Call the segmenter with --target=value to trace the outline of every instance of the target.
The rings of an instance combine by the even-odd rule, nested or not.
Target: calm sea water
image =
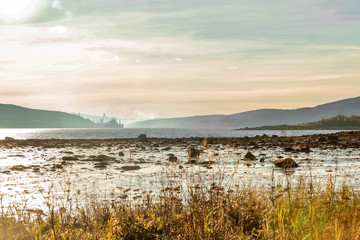
[[[147,134],[148,137],[159,138],[171,138],[194,137],[238,137],[262,135],[265,134],[269,136],[273,135],[284,136],[297,136],[313,134],[332,133],[339,132],[335,130],[327,131],[322,130],[300,131],[244,131],[236,130],[228,128],[194,129],[186,129],[172,128],[156,129],[152,128],[144,129],[126,128],[124,129],[0,129],[0,139],[4,139],[6,137],[12,137],[16,139],[103,139],[126,138],[135,138],[142,134]]]

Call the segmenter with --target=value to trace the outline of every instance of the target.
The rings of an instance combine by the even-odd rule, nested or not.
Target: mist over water
[[[162,129],[154,128],[148,128],[146,129],[0,129],[0,139],[4,139],[6,137],[12,137],[16,139],[103,139],[126,138],[135,138],[142,134],[147,134],[147,137],[154,138],[177,138],[200,137],[243,137],[247,136],[251,137],[265,134],[269,136],[275,135],[280,136],[297,136],[317,134],[326,134],[340,132],[336,130],[307,130],[298,131],[290,130],[286,131],[274,130],[250,130],[252,131],[235,130],[231,128],[197,128],[192,129],[188,128],[184,129],[180,128],[166,128]]]

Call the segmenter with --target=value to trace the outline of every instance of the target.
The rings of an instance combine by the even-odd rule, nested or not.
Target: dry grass
[[[141,198],[129,199],[116,199],[109,203],[90,201],[83,205],[72,204],[71,199],[63,200],[65,205],[50,201],[47,201],[49,212],[45,215],[40,211],[26,211],[26,206],[20,207],[15,205],[1,208],[0,219],[0,239],[149,239],[360,239],[360,194],[345,184],[339,188],[335,188],[335,182],[331,178],[326,186],[315,186],[301,178],[295,187],[283,187],[274,185],[269,189],[261,188],[249,185],[230,190],[214,182],[209,186],[198,184],[183,190],[180,186],[166,186],[158,196],[151,194],[145,194]]]

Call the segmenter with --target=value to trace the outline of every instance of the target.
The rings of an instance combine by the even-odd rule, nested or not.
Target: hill
[[[348,117],[340,115],[339,115],[335,117],[314,122],[306,123],[295,125],[282,125],[270,126],[266,126],[251,128],[243,128],[238,130],[360,130],[360,116],[352,116]]]
[[[0,104],[0,128],[91,128],[96,126],[92,121],[83,118],[77,115],[56,111],[39,110],[35,109],[26,108],[14,105],[6,104]]]
[[[339,115],[347,116],[356,115],[360,115],[360,97],[357,97],[324,104],[314,107],[309,107],[290,110],[272,109],[263,109],[238,113],[230,115],[214,115],[198,116],[178,118],[163,118],[144,121],[139,122],[129,125],[129,127],[148,128],[206,128],[225,127],[234,128],[255,127],[277,125],[294,125],[309,122],[313,122]]]

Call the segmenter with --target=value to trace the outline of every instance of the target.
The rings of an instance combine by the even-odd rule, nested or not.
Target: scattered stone
[[[13,166],[9,169],[12,171],[23,171],[27,169],[29,167],[26,167],[22,165],[16,165],[14,166]]]
[[[250,161],[256,160],[256,158],[251,152],[247,152],[244,158],[245,160]]]
[[[293,168],[298,167],[298,165],[293,159],[289,158],[284,158],[286,159],[280,159],[275,161],[274,163],[276,167],[287,168]]]
[[[118,155],[122,157],[123,156],[124,156],[126,155],[122,152],[118,152],[120,153]]]
[[[183,169],[184,168],[181,164],[179,167],[179,169]]]
[[[248,167],[253,166],[251,165],[253,164],[246,162],[248,163],[243,163]]]
[[[199,149],[193,148],[189,148],[188,151],[189,159],[194,159],[194,158],[198,159],[200,155],[201,151]]]
[[[105,169],[109,164],[106,162],[99,162],[94,164],[94,168],[103,169]]]
[[[169,162],[177,162],[177,160],[178,160],[176,156],[169,156],[168,159]]]
[[[327,140],[332,141],[338,141],[339,139],[339,137],[335,135],[328,135],[327,138]]]
[[[322,136],[317,140],[320,142],[325,142],[327,139],[323,136]]]
[[[285,147],[284,150],[286,152],[294,152],[294,149],[291,147]]]
[[[265,158],[263,156],[260,160],[260,162],[263,162],[261,163],[265,162]]]
[[[80,160],[76,157],[72,156],[64,156],[63,155],[62,160],[67,161],[73,161]]]
[[[25,156],[20,154],[17,154],[13,155],[8,155],[8,157],[25,157]]]
[[[139,139],[137,140],[143,141],[147,141],[148,139],[147,140],[147,135],[145,134],[140,134],[137,138]]]
[[[74,154],[74,153],[70,151],[66,151],[63,153],[68,154]]]
[[[308,147],[304,147],[300,149],[300,151],[306,153],[310,153],[310,147],[306,146]]]
[[[132,165],[128,165],[126,166],[122,166],[120,169],[124,171],[128,171],[137,170],[141,169],[140,166],[135,165],[131,166]]]
[[[208,165],[216,163],[213,161],[202,161],[204,162],[200,162],[197,164],[202,165]]]
[[[97,156],[92,156],[91,160],[100,162],[113,161],[115,160],[115,158],[105,155],[102,154]]]

